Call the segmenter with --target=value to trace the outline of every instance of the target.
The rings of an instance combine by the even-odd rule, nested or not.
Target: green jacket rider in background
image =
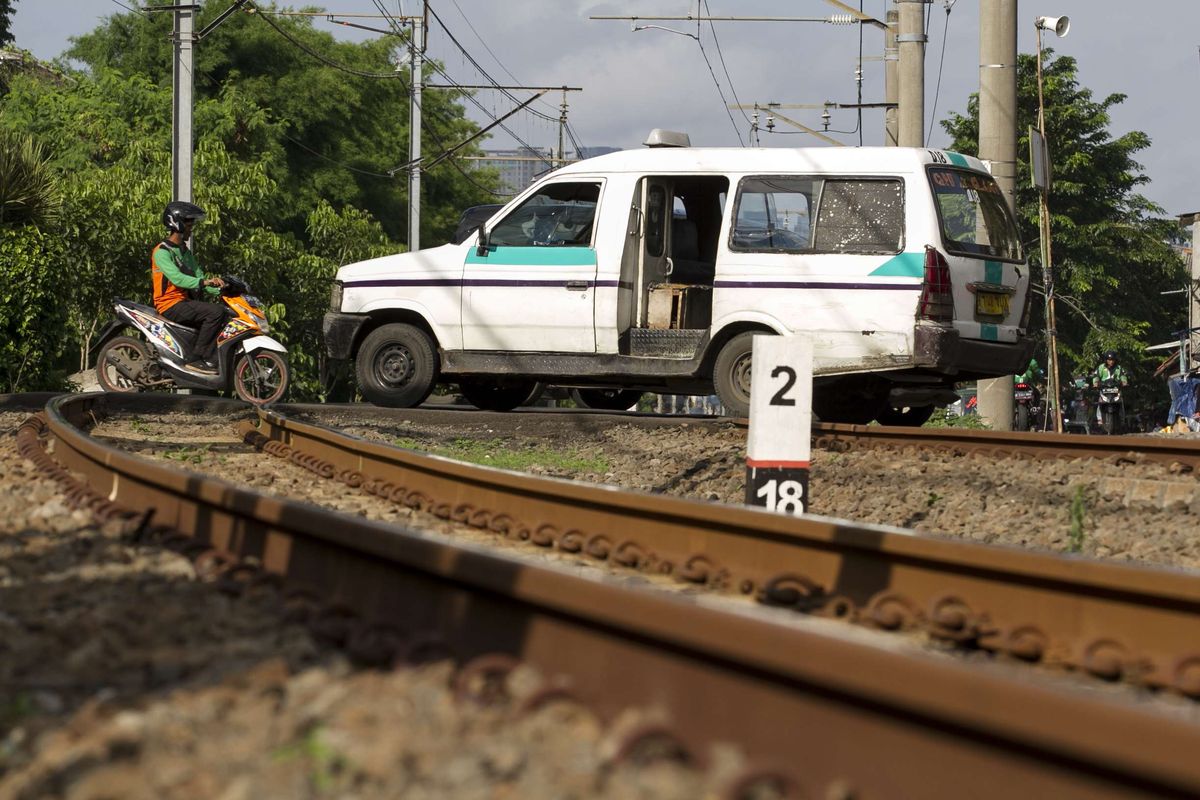
[[[1115,351],[1109,351],[1104,355],[1104,360],[1094,371],[1092,377],[1092,387],[1098,387],[1107,381],[1112,380],[1116,381],[1123,387],[1129,386],[1126,372],[1117,362],[1117,355]]]
[[[1022,373],[1014,376],[1014,384],[1021,383],[1034,384],[1041,374],[1040,366],[1036,358],[1031,358],[1026,370]]]

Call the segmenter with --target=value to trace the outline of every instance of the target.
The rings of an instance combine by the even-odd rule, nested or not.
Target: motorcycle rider
[[[1123,368],[1118,364],[1117,353],[1111,350],[1105,353],[1103,362],[1097,366],[1092,375],[1092,384],[1094,388],[1098,388],[1105,382],[1110,380],[1117,381],[1122,388],[1129,386],[1127,376]]]
[[[225,282],[219,277],[208,277],[187,245],[194,226],[205,218],[205,212],[193,203],[172,200],[164,209],[162,221],[171,233],[151,251],[153,303],[158,313],[173,322],[198,328],[194,358],[184,366],[198,372],[216,373],[216,339],[226,319],[226,312],[218,306],[199,299],[205,295],[218,296]]]

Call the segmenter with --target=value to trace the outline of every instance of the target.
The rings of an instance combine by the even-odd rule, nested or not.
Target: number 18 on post
[[[812,409],[812,371],[813,347],[810,337],[761,335],[753,338],[751,377],[750,422],[747,445],[745,504],[762,506],[769,510],[798,516],[804,513],[808,504]]]

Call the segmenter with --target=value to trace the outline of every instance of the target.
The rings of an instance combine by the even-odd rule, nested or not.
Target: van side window
[[[659,257],[663,255],[665,238],[666,200],[666,192],[663,186],[656,184],[652,184],[647,191],[647,202],[645,227],[645,247],[648,256]]]
[[[491,229],[489,241],[492,246],[537,246],[590,247],[600,189],[599,181],[552,183],[544,186],[515,209]]]
[[[904,225],[903,187],[899,180],[859,179],[831,179],[796,177],[755,177],[742,180],[737,197],[731,249],[745,251],[868,254],[894,254],[902,249]]]

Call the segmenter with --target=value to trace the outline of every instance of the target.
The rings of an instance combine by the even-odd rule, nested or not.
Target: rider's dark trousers
[[[215,304],[193,300],[184,300],[168,308],[162,315],[170,321],[189,326],[198,328],[195,350],[196,357],[210,361],[215,361],[216,353],[216,339],[227,318],[225,311]]]

